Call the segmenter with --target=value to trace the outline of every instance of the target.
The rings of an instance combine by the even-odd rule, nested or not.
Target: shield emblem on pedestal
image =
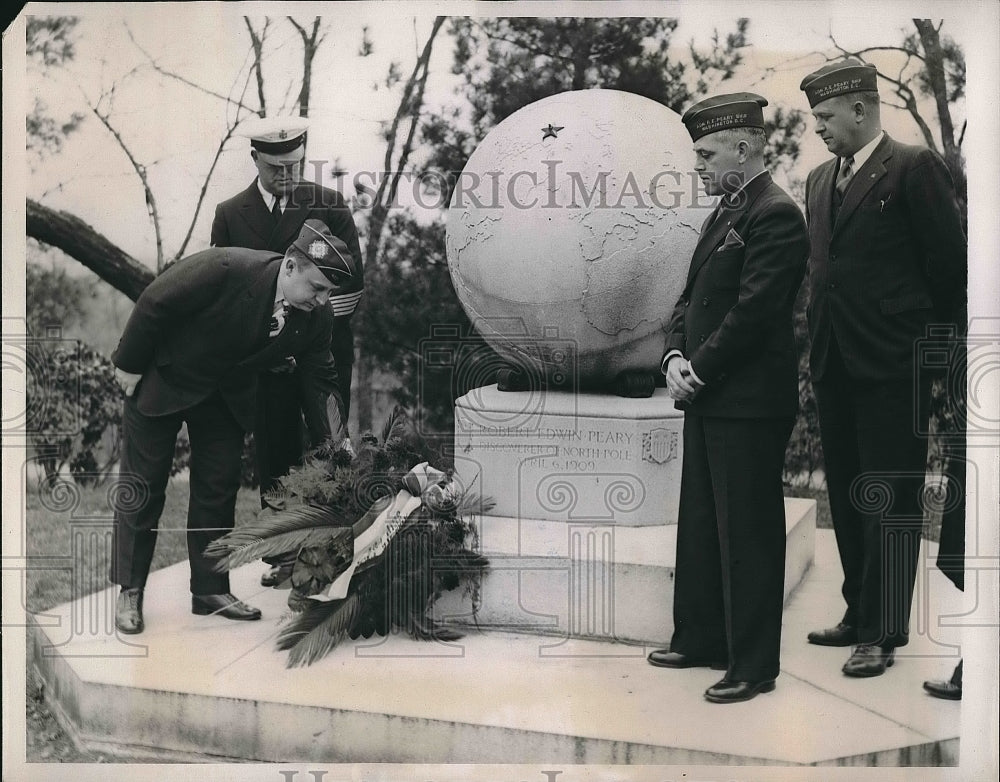
[[[677,458],[678,433],[665,428],[657,428],[643,434],[642,457],[643,461],[649,461],[658,464],[663,464]]]

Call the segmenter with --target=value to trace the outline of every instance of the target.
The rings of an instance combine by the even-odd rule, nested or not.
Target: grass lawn
[[[64,497],[43,497],[29,487],[26,498],[26,552],[29,557],[68,557],[71,552],[71,529],[74,524],[107,522],[110,531],[112,515],[105,489],[84,489],[70,502],[60,502]],[[26,761],[31,762],[118,762],[116,757],[102,753],[80,752],[59,725],[45,704],[42,683],[29,667],[26,697]],[[74,574],[68,570],[28,570],[26,574],[26,606],[29,613],[38,613],[87,593],[108,588],[108,551],[91,551],[82,561],[83,571]],[[187,481],[174,479],[169,485],[152,567],[156,570],[187,559],[186,536],[184,532],[189,492]],[[252,517],[260,508],[257,490],[241,489],[237,499],[236,522]]]

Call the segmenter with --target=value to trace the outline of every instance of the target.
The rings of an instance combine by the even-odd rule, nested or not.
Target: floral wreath
[[[493,508],[493,501],[462,489],[452,472],[435,469],[423,455],[404,412],[396,407],[378,437],[366,432],[356,455],[333,440],[311,454],[302,467],[293,470],[265,500],[268,507],[254,520],[240,524],[206,548],[206,555],[217,560],[216,569],[223,572],[268,556],[295,557],[289,578],[275,588],[289,589],[290,622],[278,633],[277,649],[289,651],[288,667],[309,665],[325,656],[344,639],[388,634],[398,628],[421,640],[456,640],[462,634],[429,618],[433,604],[442,593],[463,586],[477,604],[480,577],[488,562],[479,552],[474,517]]]

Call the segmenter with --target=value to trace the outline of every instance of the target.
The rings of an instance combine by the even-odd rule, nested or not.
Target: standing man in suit
[[[321,221],[333,235],[345,243],[359,273],[341,291],[329,298],[332,317],[332,353],[339,377],[342,421],[333,423],[333,434],[346,433],[349,413],[354,346],[351,318],[363,293],[363,266],[357,231],[349,209],[340,193],[303,179],[308,122],[300,117],[274,117],[249,120],[241,133],[250,139],[250,155],[259,175],[246,190],[217,206],[210,239],[215,247],[238,247],[282,253],[309,218]],[[288,362],[261,375],[257,419],[254,427],[256,464],[262,499],[292,467],[301,463],[303,451],[302,403],[296,369]],[[267,558],[273,568],[261,578],[264,585],[277,585],[289,574],[288,559]],[[317,446],[315,431],[310,426],[310,441]]]
[[[915,362],[918,341],[927,336],[930,324],[950,324],[965,333],[966,242],[951,176],[941,158],[926,148],[896,143],[881,130],[876,69],[853,58],[824,66],[801,81],[822,139],[835,157],[811,171],[806,182],[806,211],[811,243],[808,316],[811,343],[810,368],[817,401],[830,506],[844,575],[845,614],[837,626],[808,634],[810,644],[855,647],[842,672],[857,677],[879,676],[894,662],[894,650],[908,642],[908,623],[922,528],[921,492],[926,468],[930,373]]]
[[[798,406],[798,383],[792,312],[808,253],[806,227],[800,210],[764,169],[763,97],[748,92],[713,96],[690,107],[682,118],[694,143],[696,169],[708,195],[722,195],[721,203],[705,223],[693,255],[685,287],[669,322],[662,366],[669,394],[685,413],[674,605],[675,630],[668,650],[653,651],[647,659],[653,665],[672,668],[704,666],[727,670],[724,677],[704,693],[709,701],[720,703],[744,701],[774,689],[778,673],[785,561],[785,520],[782,481],[784,455]]]
[[[151,282],[138,299],[112,358],[117,378],[125,393],[120,479],[130,487],[115,508],[114,553],[109,578],[121,586],[116,609],[116,627],[125,634],[143,632],[142,604],[178,430],[186,422],[191,443],[190,494],[187,526],[192,612],[242,620],[260,619],[260,611],[241,602],[229,592],[229,574],[216,572],[203,553],[208,544],[233,528],[244,432],[254,424],[258,374],[288,356],[295,356],[306,400],[314,418],[324,419],[328,395],[337,393],[337,376],[331,356],[328,300],[352,278],[345,245],[318,221],[309,220],[284,256],[254,250],[213,248],[178,261]]]

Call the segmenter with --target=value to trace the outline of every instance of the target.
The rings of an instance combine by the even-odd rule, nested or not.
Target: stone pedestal
[[[495,385],[472,391],[456,401],[455,418],[456,469],[468,483],[478,475],[482,493],[497,501],[492,514],[511,518],[637,526],[656,526],[676,523],[679,498],[683,414],[677,410],[663,388],[647,399],[626,399],[608,395],[561,392],[499,392]]]
[[[664,645],[671,636],[677,512],[679,503],[683,417],[662,388],[650,399],[627,399],[605,395],[556,392],[500,392],[493,386],[475,390],[456,401],[455,459],[457,472],[465,484],[496,501],[496,507],[477,520],[483,553],[491,560],[477,597],[448,594],[435,607],[440,619],[517,632]],[[815,525],[815,502],[786,499],[786,601],[812,562]]]
[[[672,613],[676,554],[676,524],[636,527],[611,524],[553,522],[486,515],[478,519],[483,553],[490,559],[490,570],[484,575],[475,607],[471,596],[456,591],[445,594],[435,605],[436,616],[444,622],[477,625],[481,628],[573,638],[585,638],[665,646],[673,633]],[[785,498],[786,552],[784,599],[788,602],[813,561],[816,516],[814,500]]]

